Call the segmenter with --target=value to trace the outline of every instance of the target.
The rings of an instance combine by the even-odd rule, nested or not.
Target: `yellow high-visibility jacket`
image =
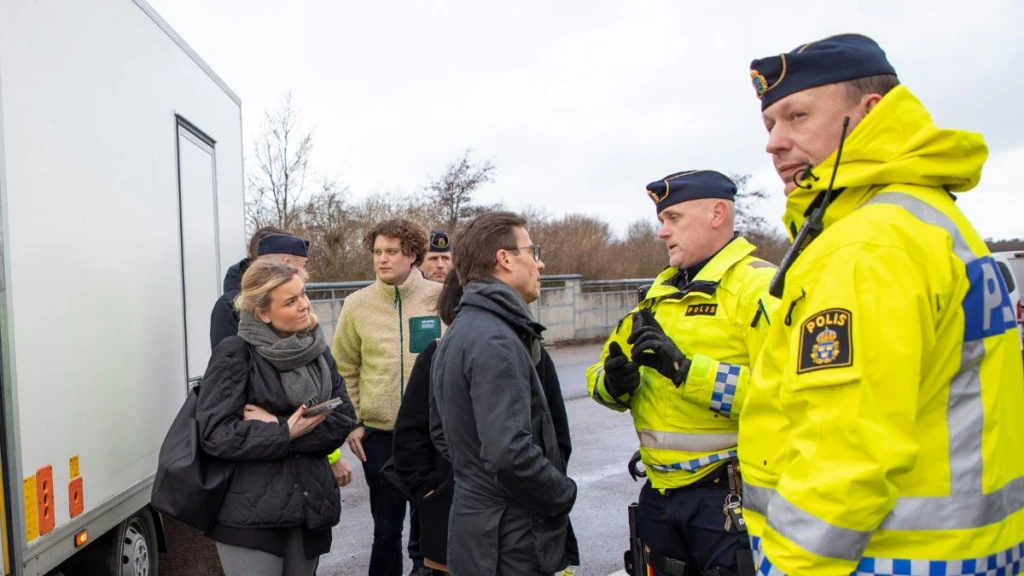
[[[923,105],[903,86],[888,93],[847,138],[836,177],[836,188],[844,189],[826,210],[824,232],[804,251],[787,274],[784,294],[741,408],[739,451],[744,482],[743,508],[761,574],[821,575],[878,574],[1017,574],[1024,544],[1024,376],[1014,320],[1006,288],[986,245],[954,202],[951,192],[965,192],[977,185],[988,150],[979,134],[936,128]],[[810,190],[795,190],[788,198],[785,222],[793,231],[803,224],[804,214],[832,177],[834,155],[812,170],[818,177]]]
[[[603,365],[611,342],[618,342],[625,354],[631,357],[631,346],[626,342],[632,331],[632,312],[622,319],[604,346],[600,361],[587,370],[588,388],[591,396],[601,404],[618,411],[630,409],[641,445],[641,457],[653,487],[660,490],[686,486],[709,474],[724,461],[736,455],[737,425],[732,408],[736,397],[745,393],[751,361],[763,342],[770,320],[768,316],[774,307],[766,289],[775,271],[774,266],[750,255],[756,247],[738,236],[712,258],[682,290],[669,281],[680,271],[672,267],[662,272],[636,309],[650,308],[666,333],[692,362],[686,382],[678,388],[667,378],[650,368],[640,367],[641,385],[633,394],[615,398],[605,389]]]

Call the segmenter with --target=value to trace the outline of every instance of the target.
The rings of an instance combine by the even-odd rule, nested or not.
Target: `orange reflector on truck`
[[[69,510],[71,519],[84,512],[84,504],[83,481],[81,477],[74,477],[69,483]]]
[[[79,533],[75,535],[74,539],[75,547],[80,547],[88,542],[88,530],[84,530]]]
[[[53,479],[52,466],[48,465],[39,469],[36,474],[38,521],[38,528],[40,536],[46,534],[54,528],[55,524],[53,496]]]

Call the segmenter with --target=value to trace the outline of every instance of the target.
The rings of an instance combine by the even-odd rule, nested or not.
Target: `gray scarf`
[[[333,381],[327,362],[323,355],[328,346],[320,328],[283,338],[269,324],[260,321],[250,312],[242,310],[239,316],[238,336],[254,347],[259,354],[276,368],[280,374],[283,388],[291,404],[296,408],[303,404],[310,406],[328,400],[332,389]]]
[[[465,285],[464,290],[465,294],[476,294],[486,298],[501,308],[507,316],[529,332],[537,333],[544,329],[534,319],[525,301],[519,293],[509,285],[499,280],[492,278],[473,280]],[[532,335],[528,339],[528,349],[534,365],[539,364],[541,357],[541,339]]]

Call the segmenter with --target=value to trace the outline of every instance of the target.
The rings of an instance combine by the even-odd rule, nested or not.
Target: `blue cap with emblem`
[[[737,190],[735,183],[728,177],[718,172],[710,170],[689,170],[675,173],[647,185],[646,189],[648,196],[656,203],[656,213],[660,213],[666,208],[675,204],[692,200],[712,198],[727,200],[734,200]]]
[[[896,75],[895,69],[888,61],[883,50],[874,40],[860,34],[843,34],[802,45],[788,53],[753,60],[750,66],[750,75],[763,111],[786,96],[811,88],[878,75]]]
[[[428,252],[449,252],[451,249],[451,245],[448,236],[442,231],[432,231],[430,234]]]
[[[288,234],[270,234],[260,238],[258,246],[258,255],[261,256],[269,254],[286,254],[304,257],[308,257],[308,249],[310,242]]]

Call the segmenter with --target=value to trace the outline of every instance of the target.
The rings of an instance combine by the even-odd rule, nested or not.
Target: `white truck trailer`
[[[160,444],[192,381],[202,376],[209,357],[209,314],[221,290],[223,272],[244,254],[244,220],[240,99],[143,0],[0,1],[0,332],[2,353],[0,431],[2,574],[7,575],[84,574],[156,574],[161,520],[147,508]]]

